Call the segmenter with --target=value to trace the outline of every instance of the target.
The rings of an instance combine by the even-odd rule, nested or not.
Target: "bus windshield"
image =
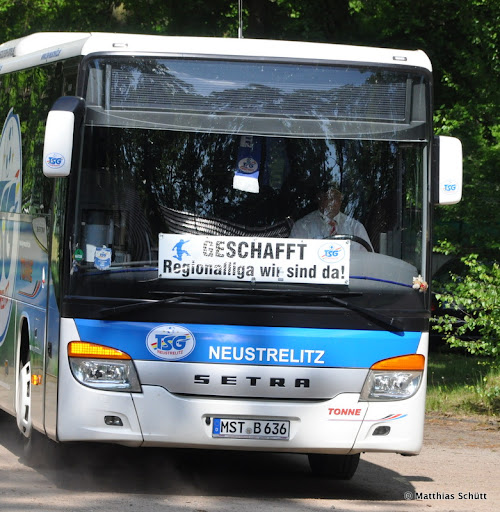
[[[70,295],[151,298],[151,290],[212,285],[218,278],[213,272],[179,271],[162,280],[158,262],[162,235],[174,234],[216,238],[219,245],[229,236],[237,240],[278,239],[299,240],[349,240],[349,274],[344,283],[357,290],[401,286],[411,288],[412,278],[425,272],[426,219],[424,215],[426,160],[424,80],[399,72],[323,66],[185,60],[100,58],[89,62],[86,123],[81,171],[72,176],[76,196]],[[236,267],[225,284],[259,281],[258,276],[239,275]],[[328,283],[306,274],[297,281],[308,287]],[[190,252],[188,244],[171,254],[174,265]],[[277,280],[284,287],[288,280]]]

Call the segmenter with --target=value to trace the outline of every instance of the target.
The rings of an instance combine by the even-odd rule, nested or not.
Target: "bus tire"
[[[21,367],[19,373],[16,400],[16,413],[18,429],[25,438],[30,438],[32,430],[31,415],[31,365],[29,360],[26,362],[20,362]]]
[[[309,464],[313,474],[317,476],[338,480],[348,480],[352,478],[359,464],[360,454],[351,455],[321,454],[308,454]]]
[[[22,458],[29,466],[37,466],[43,458],[42,452],[44,439],[32,426],[31,407],[31,365],[28,354],[27,361],[20,360],[20,367],[16,397],[16,418],[23,445],[23,454]]]

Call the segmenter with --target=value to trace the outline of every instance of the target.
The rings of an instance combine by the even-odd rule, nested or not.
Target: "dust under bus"
[[[362,452],[381,451],[417,455],[422,445],[429,321],[430,230],[432,205],[457,203],[461,195],[461,144],[454,138],[432,136],[432,67],[424,52],[292,42],[241,39],[189,38],[92,33],[39,33],[0,45],[0,108],[4,121],[0,143],[1,294],[0,325],[0,407],[14,416],[30,450],[41,432],[56,442],[99,441],[130,445],[307,453],[314,473],[350,479]],[[325,192],[336,198],[337,210],[322,204]],[[244,267],[244,273],[221,270]]]

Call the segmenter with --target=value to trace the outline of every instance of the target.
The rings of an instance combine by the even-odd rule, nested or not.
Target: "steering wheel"
[[[373,249],[369,243],[364,239],[356,235],[340,234],[336,234],[334,235],[328,236],[323,239],[342,240],[350,240],[354,242],[356,242],[363,246],[368,252],[373,252]]]

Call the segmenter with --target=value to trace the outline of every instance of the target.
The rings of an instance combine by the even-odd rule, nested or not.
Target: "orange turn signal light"
[[[425,357],[420,354],[410,354],[386,359],[379,361],[370,367],[371,370],[394,371],[423,371],[425,366]]]
[[[68,344],[68,355],[72,357],[106,359],[131,359],[129,355],[117,349],[83,341],[73,341]]]
[[[42,375],[36,375],[34,373],[31,377],[31,384],[35,386],[42,385]]]

